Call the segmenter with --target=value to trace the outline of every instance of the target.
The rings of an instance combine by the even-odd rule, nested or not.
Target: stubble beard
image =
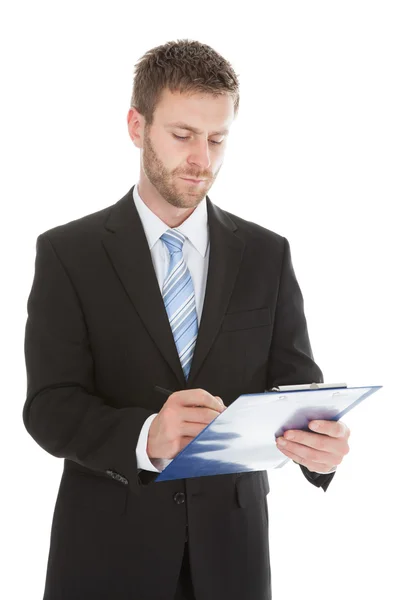
[[[162,197],[171,205],[178,208],[193,208],[197,206],[205,196],[211,187],[218,173],[215,174],[211,182],[207,182],[207,186],[201,186],[200,190],[191,190],[189,185],[186,193],[178,190],[177,185],[173,182],[178,178],[177,174],[168,172],[157,155],[151,142],[149,135],[145,132],[144,137],[142,160],[143,160],[143,169],[148,179]]]

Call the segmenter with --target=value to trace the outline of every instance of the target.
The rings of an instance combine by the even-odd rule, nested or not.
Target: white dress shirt
[[[182,248],[183,256],[193,281],[198,321],[200,325],[208,271],[209,257],[209,233],[206,197],[204,197],[189,217],[177,228],[186,238]],[[168,269],[170,258],[169,250],[160,238],[170,227],[148,208],[139,195],[137,183],[133,190],[133,199],[143,226],[150,250],[151,256],[157,279],[161,292]],[[169,459],[152,459],[155,464],[151,462],[147,454],[147,447],[148,433],[152,422],[158,413],[153,413],[143,424],[139,437],[136,449],[137,468],[160,473],[171,460]]]
[[[206,200],[205,196],[188,218],[177,229],[187,237],[182,248],[184,258],[193,282],[198,321],[200,325],[208,271],[209,253],[209,240],[208,217]],[[154,213],[150,210],[140,197],[137,183],[133,191],[133,199],[140,217],[149,246],[152,260],[159,286],[161,291],[168,271],[170,256],[169,250],[160,238],[170,227],[165,223]],[[155,413],[146,420],[141,431],[136,448],[137,468],[159,472],[172,460],[164,459],[152,459],[157,466],[156,468],[147,456],[147,441],[149,428],[157,413]]]

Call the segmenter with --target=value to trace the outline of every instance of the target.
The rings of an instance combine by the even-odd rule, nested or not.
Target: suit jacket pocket
[[[127,495],[127,486],[122,483],[101,475],[93,475],[74,469],[69,469],[64,471],[61,481],[58,497],[58,503],[62,504],[68,508],[73,505],[90,509],[92,511],[102,511],[111,512],[122,515],[125,511]]]
[[[235,482],[237,503],[240,507],[245,508],[255,503],[265,503],[266,495],[270,492],[268,477],[266,471],[262,471],[260,472],[244,472],[237,477]]]
[[[249,310],[231,313],[226,314],[221,327],[221,331],[228,331],[246,329],[265,326],[271,324],[271,316],[269,307],[265,307],[260,309]]]

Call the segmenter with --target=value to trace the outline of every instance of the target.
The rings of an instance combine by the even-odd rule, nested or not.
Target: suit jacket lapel
[[[192,364],[187,383],[188,388],[193,387],[194,381],[199,372],[202,365],[213,344],[227,309],[228,305],[236,280],[245,246],[245,242],[235,234],[237,227],[228,215],[211,202],[207,195],[207,206],[210,241],[209,264],[204,302]]]
[[[155,273],[148,244],[141,221],[134,203],[131,189],[127,195],[115,204],[112,208],[105,226],[109,232],[104,237],[102,242],[119,278],[143,323],[156,345],[176,376],[181,386],[185,386],[185,381],[166,311]]]
[[[203,309],[190,373],[187,383],[184,376],[175,343],[154,269],[146,236],[132,196],[133,187],[127,194],[112,207],[105,225],[107,231],[102,241],[106,251],[120,280],[147,330],[177,378],[181,389],[190,388],[204,361],[216,336],[226,310],[236,279],[245,243],[233,233],[238,228],[227,215],[206,198],[210,238],[210,249],[208,275]]]

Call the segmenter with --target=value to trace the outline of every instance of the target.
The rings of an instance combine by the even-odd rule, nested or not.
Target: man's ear
[[[141,148],[143,147],[143,140],[144,120],[143,116],[139,112],[135,107],[131,107],[128,112],[127,116],[128,130],[129,135],[136,147]]]

